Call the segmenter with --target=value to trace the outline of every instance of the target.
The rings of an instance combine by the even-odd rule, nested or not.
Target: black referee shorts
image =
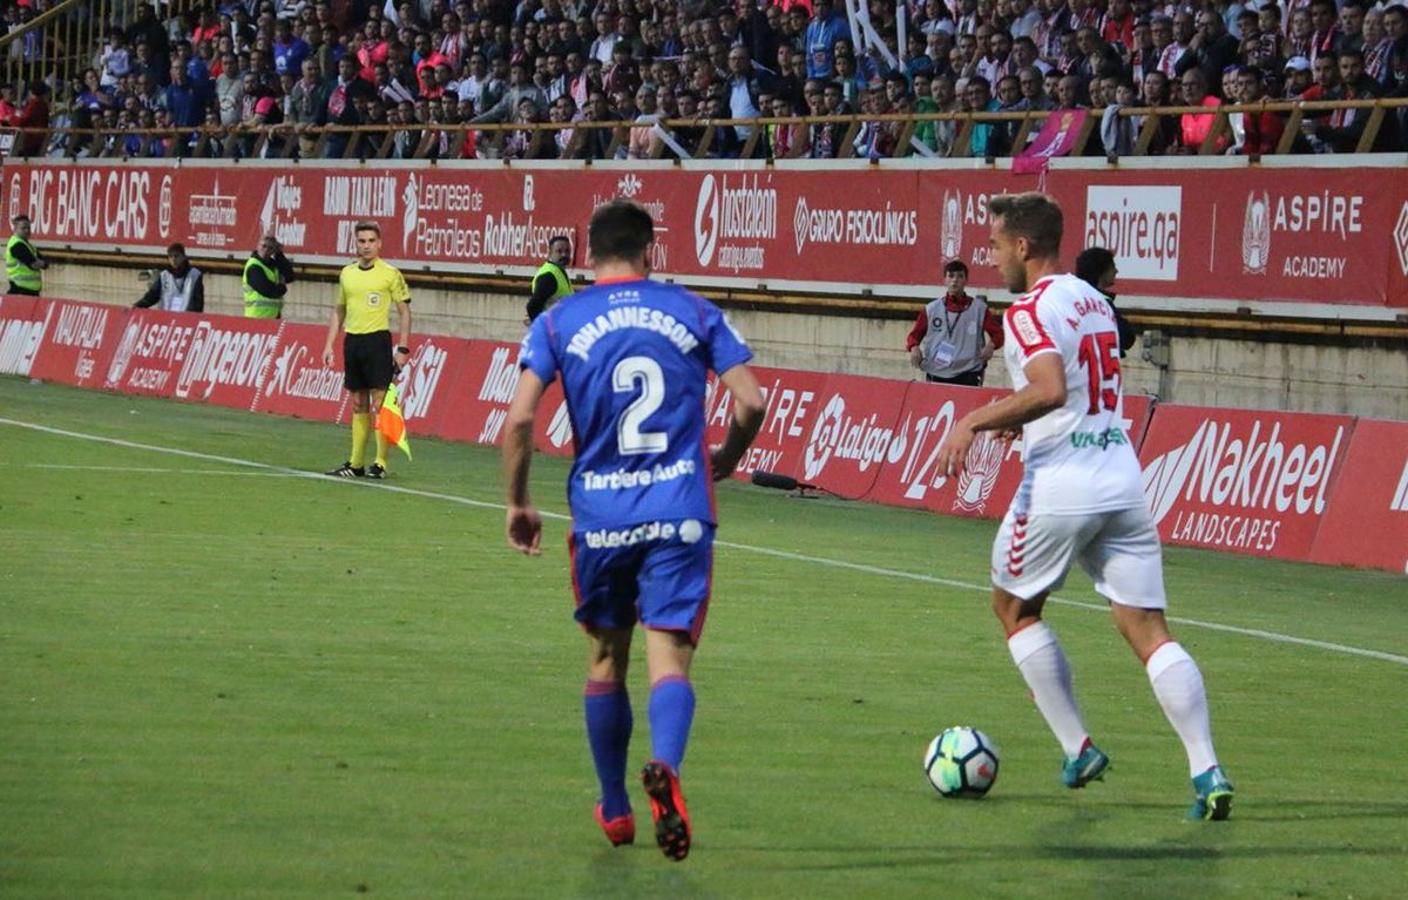
[[[385,390],[392,382],[394,375],[394,367],[392,337],[389,330],[363,334],[348,333],[344,337],[344,386],[351,391],[374,390]]]

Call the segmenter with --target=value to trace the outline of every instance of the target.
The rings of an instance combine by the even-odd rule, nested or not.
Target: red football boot
[[[643,785],[650,800],[652,816],[654,820],[657,843],[666,857],[677,862],[687,858],[691,844],[691,827],[678,776],[668,764],[653,760],[645,766],[642,772]]]
[[[633,843],[635,835],[635,823],[633,813],[627,813],[609,820],[605,819],[601,802],[594,807],[594,818],[614,847]]]

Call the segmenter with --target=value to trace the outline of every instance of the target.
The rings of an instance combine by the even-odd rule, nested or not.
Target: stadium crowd
[[[266,155],[325,157],[591,159],[768,156],[836,157],[849,139],[854,156],[950,155],[964,131],[956,120],[873,123],[707,127],[705,120],[769,116],[1088,109],[1101,126],[1087,153],[1131,153],[1142,123],[1137,115],[1115,115],[1120,108],[1287,100],[1342,100],[1408,96],[1408,6],[1362,0],[1164,4],[1149,0],[913,0],[904,5],[875,0],[848,8],[843,0],[471,0],[334,0],[222,0],[175,13],[143,2],[129,21],[108,22],[89,69],[65,84],[50,79],[0,86],[0,121],[13,127],[101,129],[102,133],[24,133],[19,152],[77,156]],[[1350,152],[1371,117],[1363,108],[1306,113],[1293,152]],[[1233,114],[1215,149],[1228,153],[1273,153],[1287,123],[1286,113]],[[1161,116],[1149,153],[1196,154],[1213,125],[1214,115]],[[967,132],[966,156],[1011,155],[1020,123],[1009,120],[980,123]],[[556,131],[442,129],[449,124],[620,122],[621,131],[564,127]],[[1383,118],[1373,149],[1401,150],[1408,120],[1403,107]],[[5,5],[6,25],[18,28],[46,4],[22,0]],[[33,33],[11,45],[11,59],[45,54],[44,37]],[[211,126],[211,137],[174,131],[157,137],[131,130]],[[284,125],[267,144],[240,126]],[[319,135],[315,127],[329,124],[380,129]]]

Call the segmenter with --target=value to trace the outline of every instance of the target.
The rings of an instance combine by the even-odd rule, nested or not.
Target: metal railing
[[[1034,110],[1012,112],[851,115],[742,119],[661,119],[657,121],[590,121],[563,123],[425,123],[386,125],[338,126],[269,125],[148,128],[82,128],[16,129],[15,156],[134,158],[154,157],[328,159],[623,159],[633,130],[650,130],[649,151],[638,158],[717,158],[727,138],[722,129],[745,128],[748,135],[726,153],[731,158],[795,158],[808,156],[814,127],[831,127],[836,159],[857,157],[857,136],[866,128],[888,130],[889,158],[912,156],[959,158],[1013,154],[974,154],[972,136],[977,126],[990,125],[1009,129],[1009,147],[1024,148],[1048,118],[1070,110]],[[1303,126],[1338,111],[1369,111],[1353,152],[1371,152],[1388,117],[1408,109],[1408,98],[1345,101],[1276,101],[1218,106],[1121,107],[1115,115],[1140,120],[1130,156],[1169,150],[1156,144],[1156,138],[1187,115],[1212,118],[1206,136],[1196,148],[1179,146],[1176,152],[1209,156],[1221,152],[1232,130],[1232,115],[1284,115],[1283,130],[1274,153],[1292,153]],[[1088,110],[1067,156],[1115,156],[1093,144],[1104,110]],[[916,135],[928,123],[946,126],[947,147],[921,144]],[[767,141],[771,127],[796,128],[787,153],[778,155]],[[473,156],[464,155],[469,140],[473,140]]]
[[[150,0],[61,0],[56,5],[0,37],[0,78],[16,90],[15,103],[21,103],[29,86],[41,82],[47,84],[61,102],[71,100],[86,68],[97,67],[107,39],[107,29],[114,26],[126,27],[136,21],[138,8],[151,5]],[[168,18],[205,6],[198,0],[169,0],[163,8]],[[159,20],[164,30],[166,22]]]

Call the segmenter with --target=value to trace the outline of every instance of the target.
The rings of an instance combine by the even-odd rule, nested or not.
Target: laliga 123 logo
[[[1248,274],[1265,274],[1269,260],[1271,235],[1271,212],[1268,192],[1262,191],[1259,196],[1253,191],[1248,194],[1242,234],[1242,258],[1244,272]]]
[[[811,480],[819,475],[831,457],[842,422],[845,409],[845,400],[838,394],[833,394],[825,406],[813,428],[811,437],[804,451],[804,468],[806,480]]]
[[[717,243],[719,227],[720,198],[715,176],[711,173],[705,175],[700,187],[694,218],[695,248],[699,265],[708,266],[713,259]]]
[[[419,192],[419,180],[413,172],[408,178],[402,193],[403,206],[402,227],[403,253],[407,252],[419,222],[418,196]]]
[[[962,205],[960,192],[945,190],[942,208],[940,243],[941,255],[946,260],[959,258],[962,251],[963,226]]]

